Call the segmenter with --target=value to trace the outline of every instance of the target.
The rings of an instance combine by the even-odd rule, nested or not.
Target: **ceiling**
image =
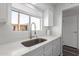
[[[51,7],[57,4],[58,3],[38,3],[33,5],[37,6],[36,7],[44,11],[45,10],[47,9],[45,8]]]
[[[78,6],[71,8],[67,10],[64,10],[63,13],[63,17],[71,16],[78,15],[79,13],[79,6]]]
[[[47,9],[49,6],[50,8],[56,5],[62,4],[60,3],[25,3],[26,6],[34,7],[41,11],[43,11]]]

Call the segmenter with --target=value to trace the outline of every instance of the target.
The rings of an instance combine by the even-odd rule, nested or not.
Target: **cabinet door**
[[[55,39],[57,40],[53,41],[53,56],[59,56],[61,51],[60,50],[61,46],[60,45],[60,39]]]
[[[50,42],[45,45],[44,46],[43,50],[44,48],[44,56],[52,56],[53,52],[52,49],[53,51],[52,46],[52,42]]]
[[[44,12],[44,26],[53,26],[53,9],[51,8],[47,8]]]
[[[40,47],[36,49],[25,54],[22,56],[43,56],[43,47]]]

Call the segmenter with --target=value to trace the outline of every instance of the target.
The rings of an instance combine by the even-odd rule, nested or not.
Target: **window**
[[[13,31],[14,30],[18,30],[18,13],[13,11],[12,12],[12,16],[11,14],[12,17],[11,22]]]
[[[11,16],[12,20],[11,18],[12,29],[15,31],[26,31],[28,29],[29,21],[29,16],[18,12],[12,11],[12,18]]]
[[[40,19],[35,17],[31,17],[31,24],[34,23],[36,24],[36,30],[42,30],[41,29],[41,20]],[[32,30],[35,30],[34,27],[34,25],[32,25]]]
[[[31,24],[34,23],[36,24],[36,30],[42,30],[41,29],[41,19],[34,17],[21,13],[14,11],[12,11],[12,16],[11,14],[12,18],[11,16],[11,22],[13,31],[27,31],[29,26],[29,23],[31,23]],[[35,30],[34,27],[34,25],[32,25],[32,30]],[[32,22],[30,22],[30,21],[31,21]]]
[[[11,23],[14,24],[18,24],[18,13],[13,11],[12,12],[12,19]]]
[[[20,24],[24,24],[25,25],[29,24],[29,16],[28,15],[20,14]]]
[[[20,13],[19,21],[20,27],[20,31],[24,31],[28,29],[29,23],[29,16],[24,14],[22,14]]]

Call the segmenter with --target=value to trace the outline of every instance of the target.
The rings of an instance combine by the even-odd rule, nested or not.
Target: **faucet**
[[[33,36],[32,35],[32,25],[34,25],[35,31],[34,33],[37,38],[36,31],[36,25],[33,21],[30,25],[30,38],[31,40]]]

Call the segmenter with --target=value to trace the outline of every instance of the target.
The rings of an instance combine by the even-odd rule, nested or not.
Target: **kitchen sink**
[[[20,43],[26,47],[31,47],[32,46],[43,42],[47,40],[46,39],[40,38],[35,38],[37,39],[33,39],[28,41],[21,42],[23,43]]]

